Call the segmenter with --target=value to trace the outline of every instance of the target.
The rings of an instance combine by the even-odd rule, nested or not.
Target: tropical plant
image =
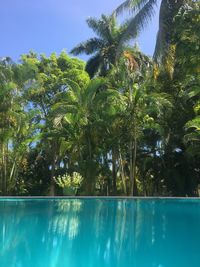
[[[83,181],[83,177],[78,173],[77,172],[73,172],[72,175],[67,174],[61,175],[63,176],[59,175],[58,177],[54,177],[55,182],[59,187],[63,188],[63,194],[72,193],[76,194],[78,189],[81,187]]]
[[[87,24],[94,32],[97,36],[77,45],[76,47],[72,49],[71,53],[75,55],[79,55],[83,53],[87,55],[93,55],[87,62],[86,66],[86,70],[90,75],[90,77],[94,77],[96,75],[105,76],[107,72],[111,69],[113,65],[115,65],[117,60],[117,56],[119,53],[118,45],[120,41],[126,30],[126,25],[118,26],[116,20],[114,16],[110,16],[102,15],[101,19],[91,18],[87,19]]]
[[[130,20],[129,18],[126,23],[127,25],[127,29],[122,38],[121,43],[126,42],[132,38],[135,38],[147,25],[153,18],[156,5],[159,4],[159,0],[137,0],[139,1],[131,0],[126,0],[115,10],[114,14],[120,15],[125,11],[129,11],[131,14]],[[183,0],[174,0],[170,1],[162,0],[160,6],[159,30],[157,36],[157,40],[154,54],[155,58],[159,61],[163,56],[165,59],[165,55],[169,53],[168,52],[169,47],[172,41],[173,25],[173,21],[179,10],[183,5],[191,1]]]
[[[54,121],[54,126],[63,128],[69,131],[69,142],[71,145],[71,152],[74,151],[71,158],[74,158],[75,164],[78,160],[78,163],[82,169],[82,173],[85,178],[85,190],[90,194],[94,193],[95,179],[97,173],[98,165],[95,159],[96,159],[98,153],[97,144],[99,133],[98,134],[99,127],[102,127],[102,121],[99,117],[98,112],[103,108],[104,104],[112,98],[116,98],[118,94],[115,90],[109,89],[106,79],[101,78],[97,78],[92,80],[89,85],[82,89],[75,83],[69,80],[68,84],[70,88],[68,92],[62,97],[62,101],[54,105],[54,112],[55,116]],[[105,108],[109,113],[109,107]]]
[[[55,103],[60,101],[60,96],[68,90],[67,80],[71,79],[73,81],[79,84],[80,88],[84,87],[89,81],[89,76],[84,70],[85,66],[83,62],[77,59],[71,58],[63,51],[58,57],[53,53],[48,59],[44,54],[40,58],[34,54],[24,55],[22,58],[22,68],[28,69],[31,74],[29,77],[29,81],[24,94],[25,97],[38,112],[34,119],[37,124],[38,131],[40,135],[40,139],[43,140],[44,145],[38,144],[40,148],[41,154],[44,150],[48,160],[51,172],[50,183],[50,194],[54,195],[54,182],[53,178],[55,175],[56,168],[59,168],[60,160],[59,154],[60,154],[61,145],[63,145],[62,136],[59,136],[57,130],[53,126],[52,108]]]
[[[20,97],[22,93],[20,86],[20,83],[17,76],[15,75],[17,66],[13,62],[8,59],[6,59],[1,62],[0,67],[0,116],[1,120],[0,131],[0,138],[1,160],[0,168],[1,170],[0,174],[1,182],[1,190],[3,194],[13,194],[19,191],[23,193],[24,189],[20,190],[18,186],[20,183],[20,176],[19,174],[23,167],[23,164],[26,160],[26,154],[29,150],[29,146],[33,140],[34,130],[34,126],[32,122],[32,119],[34,115],[34,111],[30,112],[26,112],[26,101]]]

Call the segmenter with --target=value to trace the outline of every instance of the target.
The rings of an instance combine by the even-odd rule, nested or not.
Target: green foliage
[[[22,56],[19,63],[15,63],[9,58],[2,59],[0,63],[0,195],[61,195],[153,195],[196,196],[200,182],[199,164],[200,160],[200,113],[199,38],[200,34],[199,3],[195,1],[161,1],[159,30],[156,48],[156,61],[143,54],[137,46],[127,46],[127,41],[139,34],[153,16],[153,10],[157,0],[141,0],[137,1],[127,0],[110,16],[103,15],[100,19],[91,18],[86,21],[97,36],[80,44],[72,50],[74,56],[83,53],[91,56],[87,63],[76,58],[72,58],[63,51],[60,55],[52,53],[49,57],[32,52]],[[131,18],[124,23],[117,24],[115,15],[127,9],[131,11]]]
[[[131,16],[126,23],[127,25],[126,30],[122,38],[121,43],[125,42],[130,39],[135,37],[143,31],[151,20],[153,19],[155,8],[159,1],[157,0],[126,0],[115,10],[115,14],[119,15],[128,10]],[[170,1],[162,0],[160,5],[159,24],[159,28],[157,36],[157,40],[154,55],[155,61],[161,62],[165,61],[165,58],[168,53],[171,42],[172,37],[173,25],[173,21],[179,10],[185,4],[192,1],[183,0],[173,1],[175,0]]]
[[[79,44],[74,48],[72,49],[71,53],[75,55],[79,55],[83,53],[87,55],[93,55],[88,61],[86,65],[86,70],[90,75],[90,77],[94,77],[96,75],[105,76],[107,72],[111,69],[114,64],[115,66],[117,59],[117,55],[120,53],[119,49],[119,43],[126,29],[126,25],[118,26],[116,20],[115,16],[108,16],[102,15],[100,20],[95,19],[97,18],[91,18],[87,19],[87,23],[89,27],[93,30],[97,37],[92,38],[84,42]]]
[[[77,172],[73,172],[72,175],[67,174],[61,175],[63,176],[59,175],[58,177],[54,177],[55,182],[59,187],[63,188],[63,193],[66,194],[72,193],[76,194],[78,190],[81,186],[83,181],[83,177],[78,173]]]

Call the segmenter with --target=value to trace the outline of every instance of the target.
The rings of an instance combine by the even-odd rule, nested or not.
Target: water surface
[[[44,199],[22,200],[0,199],[0,267],[7,267],[193,267],[200,266],[200,200],[168,200],[122,199]]]

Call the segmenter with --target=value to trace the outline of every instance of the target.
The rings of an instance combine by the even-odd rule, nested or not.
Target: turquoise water
[[[4,200],[0,199],[0,267],[196,267],[200,266],[200,200],[167,200],[93,199],[15,200]]]

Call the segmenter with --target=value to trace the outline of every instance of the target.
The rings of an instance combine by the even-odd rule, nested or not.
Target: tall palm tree
[[[124,35],[122,39],[124,42],[134,37],[142,31],[147,25],[152,18],[154,14],[154,10],[156,5],[160,3],[160,0],[126,0],[113,12],[117,15],[121,14],[125,11],[130,11],[132,15],[130,19],[126,22],[127,24],[127,30]],[[156,45],[154,53],[154,57],[158,60],[162,58],[162,57],[168,49],[171,43],[171,37],[173,29],[173,20],[175,16],[178,12],[181,6],[190,1],[186,0],[161,0],[159,20],[159,32],[158,30]]]
[[[115,16],[111,16],[101,15],[101,19],[91,18],[87,19],[87,23],[89,27],[93,30],[97,37],[92,38],[86,41],[79,44],[74,48],[72,49],[71,54],[78,55],[84,53],[87,55],[92,55],[88,61],[86,67],[87,72],[93,77],[97,74],[101,76],[105,76],[106,72],[111,69],[112,65],[115,65],[118,52],[118,45],[122,37],[126,31],[126,25],[118,26],[116,20]]]

